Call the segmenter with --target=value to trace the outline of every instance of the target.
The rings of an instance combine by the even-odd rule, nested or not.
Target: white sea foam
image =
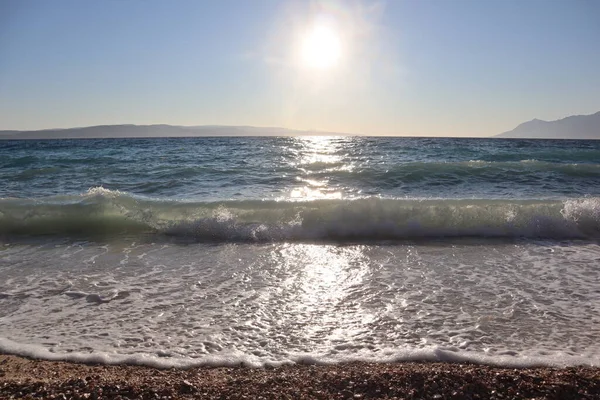
[[[474,353],[465,351],[447,350],[434,346],[421,349],[386,349],[382,351],[342,356],[319,355],[310,353],[302,354],[294,354],[282,360],[274,360],[233,352],[194,358],[165,356],[168,351],[159,351],[155,354],[142,353],[125,355],[98,351],[87,352],[55,353],[42,346],[30,344],[24,344],[0,337],[0,352],[8,354],[53,361],[66,361],[84,363],[115,365],[116,364],[141,365],[159,368],[188,368],[204,366],[213,367],[234,367],[243,366],[257,368],[295,364],[314,365],[325,365],[356,362],[391,363],[398,362],[423,361],[484,364],[512,368],[521,368],[542,366],[559,368],[573,365],[600,366],[599,359],[594,357],[578,356],[557,352],[553,354],[539,355],[514,354],[508,355],[491,355],[484,353]]]
[[[420,243],[337,245],[292,243],[252,244],[191,244],[128,242],[104,244],[72,242],[13,244],[4,247],[0,254],[3,280],[0,284],[0,351],[41,358],[104,363],[128,363],[181,368],[197,365],[238,365],[259,366],[292,363],[335,363],[360,360],[382,362],[421,360],[469,362],[509,366],[531,366],[600,365],[600,308],[600,294],[596,286],[600,245],[588,242],[523,241],[510,243],[463,240]]]

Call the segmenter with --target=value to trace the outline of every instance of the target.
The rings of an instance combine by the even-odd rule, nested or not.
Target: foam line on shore
[[[490,354],[444,349],[437,346],[430,346],[422,348],[388,349],[370,354],[363,352],[350,356],[346,355],[337,357],[313,354],[291,354],[285,359],[276,360],[266,359],[234,351],[225,351],[199,358],[171,357],[165,356],[163,352],[130,354],[120,354],[97,351],[86,353],[81,352],[61,353],[54,352],[40,345],[19,343],[9,339],[0,337],[0,353],[53,361],[64,361],[89,364],[148,366],[158,368],[176,368],[183,369],[203,366],[214,367],[226,367],[243,366],[255,368],[270,367],[293,364],[314,365],[330,365],[355,362],[382,363],[407,362],[433,362],[468,363],[511,368],[588,366],[593,367],[600,367],[600,359],[596,356],[575,356],[559,352],[547,352],[547,355],[507,354],[494,355]]]

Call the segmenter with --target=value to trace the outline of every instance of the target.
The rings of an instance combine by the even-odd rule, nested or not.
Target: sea
[[[183,368],[195,366],[275,366],[285,364],[326,364],[358,361],[381,362],[414,361],[468,362],[509,367],[600,365],[600,141],[434,138],[316,137],[227,137],[0,141],[0,352],[52,360]]]

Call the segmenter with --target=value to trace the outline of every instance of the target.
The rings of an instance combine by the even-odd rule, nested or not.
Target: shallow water
[[[0,316],[3,336],[14,341],[39,345],[55,354],[92,353],[114,358],[132,356],[166,363],[246,363],[257,365],[305,360],[333,362],[356,359],[379,360],[446,357],[504,364],[542,364],[596,363],[600,352],[597,338],[600,333],[600,293],[597,280],[597,261],[600,257],[600,249],[596,244],[539,242],[485,243],[437,241],[425,244],[407,243],[338,245],[283,243],[255,244],[104,243],[60,243],[7,245],[1,253],[4,281],[0,286],[3,307]]]

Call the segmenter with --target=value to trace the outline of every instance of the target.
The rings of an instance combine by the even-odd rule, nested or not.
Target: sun
[[[305,35],[302,45],[302,58],[303,64],[310,68],[322,70],[329,69],[337,65],[341,56],[341,42],[338,33],[333,29],[327,26],[315,26]]]

